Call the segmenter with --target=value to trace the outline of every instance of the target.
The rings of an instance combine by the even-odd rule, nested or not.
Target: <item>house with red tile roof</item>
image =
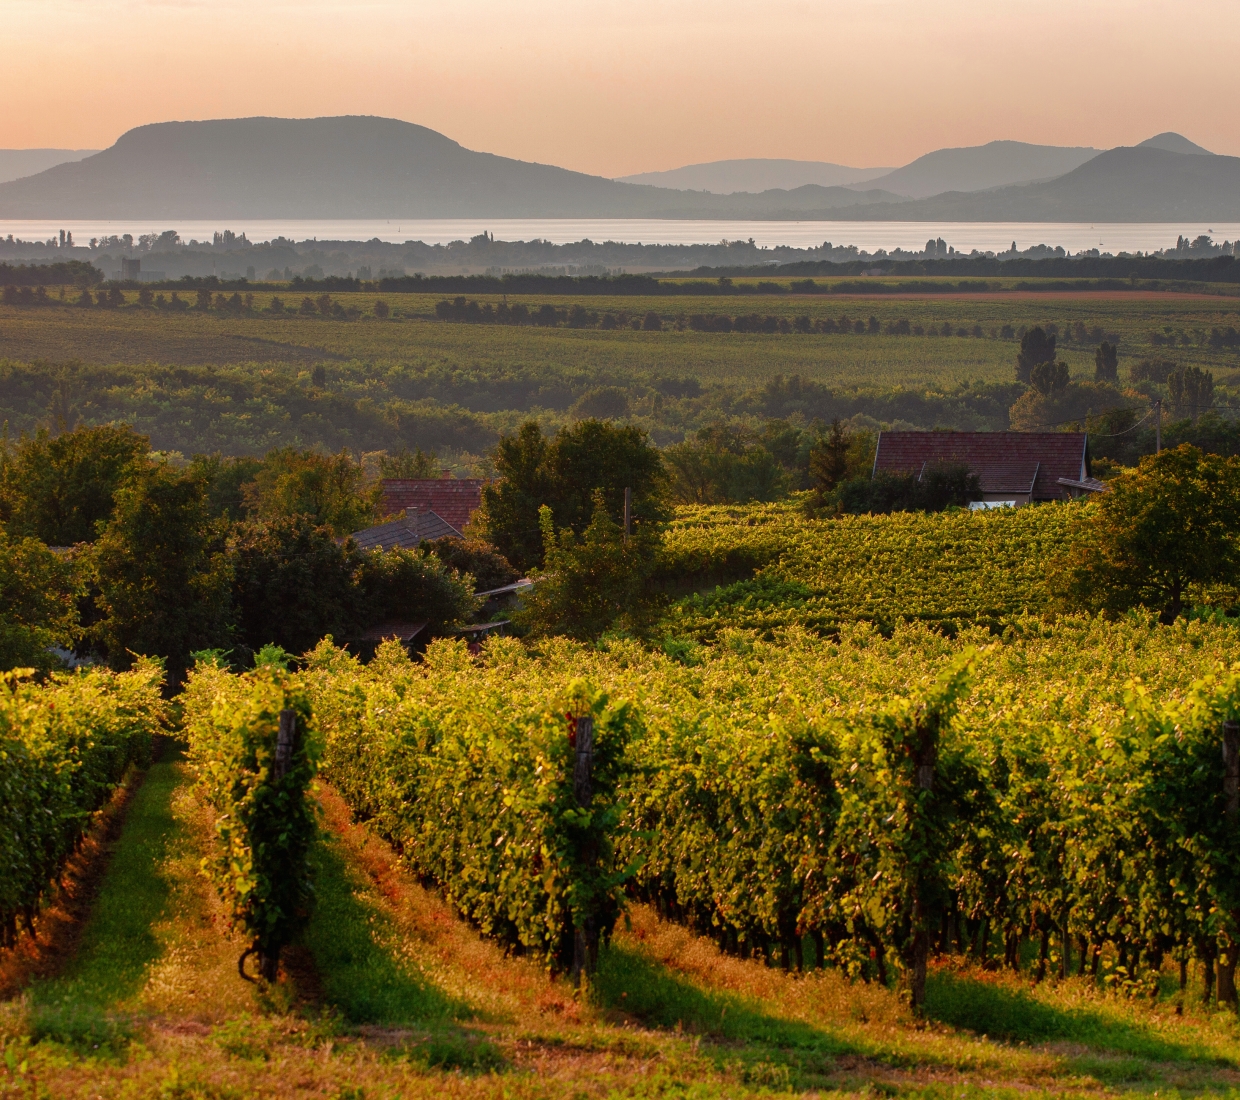
[[[922,475],[926,469],[938,465],[966,465],[979,479],[983,501],[1017,505],[1040,501],[1067,500],[1087,492],[1103,491],[1106,485],[1091,476],[1086,433],[1065,432],[954,432],[882,431],[879,436],[872,473],[910,474]]]
[[[410,479],[392,478],[382,479],[383,508],[386,515],[394,515],[403,512],[410,518],[431,512],[457,531],[463,531],[481,502],[481,490],[486,481],[482,479],[461,479],[444,477],[433,479]]]

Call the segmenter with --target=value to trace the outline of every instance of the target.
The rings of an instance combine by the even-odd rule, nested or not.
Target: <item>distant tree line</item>
[[[104,274],[97,268],[86,261],[70,260],[45,264],[13,265],[0,262],[0,286],[92,286],[104,281]]]

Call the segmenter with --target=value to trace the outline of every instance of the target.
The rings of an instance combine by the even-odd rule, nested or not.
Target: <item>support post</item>
[[[1223,792],[1224,796],[1224,816],[1229,828],[1234,829],[1240,822],[1240,721],[1225,721],[1222,725],[1222,753],[1224,768]],[[1217,963],[1217,998],[1220,1005],[1227,1004],[1240,1011],[1240,1006],[1235,983],[1235,975],[1240,956],[1240,946],[1233,931],[1227,937]],[[1240,925],[1240,911],[1231,911],[1232,926]]]
[[[575,719],[576,741],[573,780],[574,798],[579,809],[588,811],[592,798],[593,716],[586,716]],[[574,928],[574,951],[571,975],[574,986],[580,987],[583,975],[588,977],[593,974],[597,959],[598,933],[592,913],[583,919]],[[593,841],[587,841],[585,847],[579,853],[582,862],[588,865],[597,859],[597,853],[593,851]]]
[[[930,940],[930,932],[928,926],[930,915],[926,910],[923,883],[917,882],[914,900],[914,929],[912,951],[912,970],[910,984],[911,1006],[915,1014],[920,1016],[923,1010]],[[920,791],[928,792],[933,790],[937,758],[937,738],[931,730],[922,728],[915,759],[915,783]]]
[[[283,779],[291,766],[295,746],[296,730],[296,712],[291,709],[285,709],[280,712],[276,751],[274,765],[274,778],[278,781]]]

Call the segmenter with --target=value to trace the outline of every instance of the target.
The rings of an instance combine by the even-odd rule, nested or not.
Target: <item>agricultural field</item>
[[[178,452],[254,453],[282,443],[363,450],[420,446],[454,456],[480,456],[503,433],[530,416],[550,429],[580,414],[628,417],[663,445],[721,417],[757,423],[775,417],[805,424],[837,415],[924,427],[1003,428],[1020,389],[1012,379],[1018,332],[1037,323],[1060,329],[1060,353],[1076,379],[1093,379],[1093,351],[1100,338],[1119,339],[1121,380],[1136,359],[1152,356],[1212,371],[1218,397],[1227,401],[1240,376],[1236,347],[1211,345],[1210,334],[1240,325],[1236,300],[1218,296],[1140,291],[830,294],[760,293],[694,297],[507,297],[508,307],[553,308],[562,319],[581,306],[586,327],[478,324],[436,320],[438,296],[415,294],[332,294],[332,303],[356,319],[269,312],[270,297],[282,297],[287,311],[302,308],[297,290],[256,292],[252,308],[178,312],[138,308],[132,290],[117,309],[52,304],[0,306],[0,411],[14,434],[58,418],[89,423],[121,419],[151,434],[155,446]],[[832,332],[694,331],[692,318],[719,316],[836,327]],[[633,331],[654,313],[664,331]],[[506,304],[499,295],[480,295],[480,307]],[[840,334],[843,318],[868,330]],[[373,316],[380,297],[390,309],[386,320]],[[906,321],[909,335],[888,331]],[[617,328],[597,328],[611,314]]]

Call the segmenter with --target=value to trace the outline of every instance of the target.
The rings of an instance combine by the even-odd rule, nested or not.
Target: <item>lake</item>
[[[760,246],[818,247],[828,240],[838,246],[854,245],[864,251],[921,250],[928,239],[941,238],[959,251],[1005,251],[1015,242],[1020,251],[1037,244],[1062,247],[1071,252],[1094,248],[1107,252],[1156,251],[1174,246],[1179,235],[1192,239],[1204,233],[1219,241],[1240,239],[1240,223],[1071,223],[840,221],[716,221],[633,219],[469,219],[409,220],[178,220],[142,223],[134,220],[0,221],[0,235],[35,241],[57,236],[61,228],[71,232],[79,247],[95,237],[176,230],[184,240],[210,241],[214,232],[229,229],[256,243],[282,237],[298,240],[403,242],[417,240],[431,244],[467,239],[486,230],[505,242],[543,239],[559,245],[584,240],[652,244],[689,244],[752,239]]]

